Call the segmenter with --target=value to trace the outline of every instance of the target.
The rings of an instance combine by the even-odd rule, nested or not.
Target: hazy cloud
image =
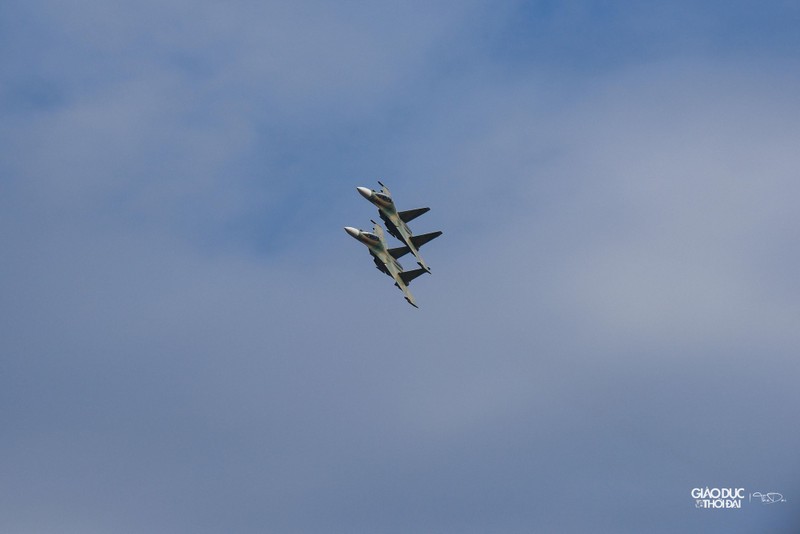
[[[710,2],[695,8],[695,25],[681,27],[683,15],[672,9],[663,33],[647,26],[659,10],[613,9],[602,3],[344,5],[335,9],[323,3],[147,3],[143,5],[37,2],[3,7],[21,26],[3,29],[0,152],[1,331],[0,420],[3,424],[0,524],[8,532],[297,532],[761,531],[790,531],[796,526],[798,365],[797,213],[798,75],[785,26],[797,11],[770,3],[751,20],[745,3],[735,4],[721,19],[743,25],[742,40],[709,21],[719,8]],[[402,208],[432,207],[413,229],[446,233],[424,250],[434,272],[412,285],[422,309],[411,309],[342,226],[367,226],[375,211],[352,189],[384,178]],[[789,503],[734,512],[694,510],[690,489],[707,484],[785,493]]]

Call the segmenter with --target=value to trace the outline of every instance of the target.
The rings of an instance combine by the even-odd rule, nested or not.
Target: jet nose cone
[[[348,234],[355,238],[357,238],[359,234],[359,230],[353,227],[344,227],[344,228]]]
[[[357,187],[357,191],[364,197],[368,199],[372,196],[372,192],[369,188],[363,187]]]

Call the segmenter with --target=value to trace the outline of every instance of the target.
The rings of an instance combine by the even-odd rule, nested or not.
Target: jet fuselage
[[[416,258],[419,265],[426,270],[430,272],[429,268],[424,261],[412,241],[413,233],[398,212],[391,196],[387,194],[388,190],[383,186],[385,190],[380,192],[372,190],[366,187],[357,187],[358,192],[378,208],[380,217],[386,224],[387,230],[391,235],[405,244]]]
[[[397,287],[403,292],[406,299],[413,306],[418,307],[409,289],[404,276],[413,275],[414,271],[407,273],[403,275],[404,270],[397,260],[390,254],[385,242],[382,229],[379,225],[375,224],[373,233],[363,231],[353,227],[345,227],[346,232],[363,244],[367,246],[377,268],[382,272],[393,278]]]

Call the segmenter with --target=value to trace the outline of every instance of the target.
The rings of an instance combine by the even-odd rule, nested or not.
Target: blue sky
[[[0,9],[0,269],[0,531],[17,533],[114,532],[796,532],[798,524],[800,287],[797,276],[800,119],[800,9],[792,2],[672,2],[662,5],[602,2],[213,2],[5,2]],[[368,227],[376,213],[354,188],[389,184],[400,208],[432,207],[411,226],[419,233],[441,229],[445,234],[423,250],[433,272],[411,285],[421,309],[413,310],[343,227]],[[719,511],[695,509],[690,489],[707,486],[783,492],[789,502]]]

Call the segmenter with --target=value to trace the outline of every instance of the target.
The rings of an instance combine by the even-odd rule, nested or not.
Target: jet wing
[[[391,197],[391,194],[388,188],[380,181],[378,181],[378,184],[382,187],[381,192]]]
[[[398,259],[403,256],[410,252],[410,248],[406,246],[402,246],[404,247],[400,247],[389,249],[388,252],[389,254],[396,259]]]
[[[418,249],[426,243],[434,239],[443,233],[440,231],[429,233],[411,237],[412,244]],[[403,246],[401,247],[393,248],[388,250],[389,254],[396,259],[397,259],[411,252],[411,249],[407,246]]]

